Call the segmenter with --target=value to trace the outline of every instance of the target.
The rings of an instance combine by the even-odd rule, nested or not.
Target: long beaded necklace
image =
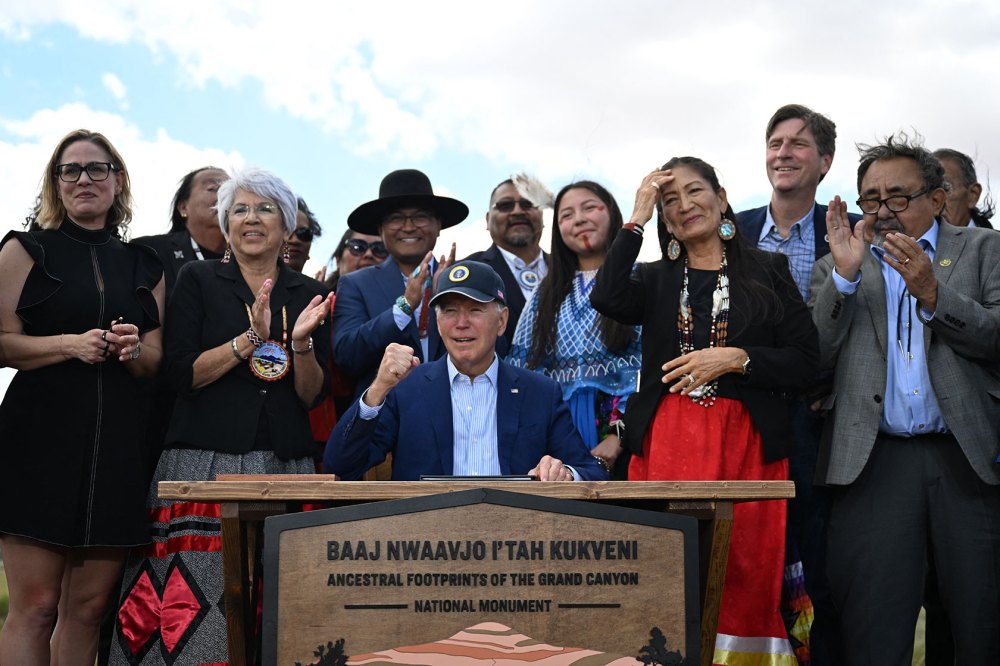
[[[715,289],[712,295],[712,319],[709,337],[709,348],[726,346],[729,309],[729,282],[727,270],[727,260],[723,248],[723,257],[719,270]],[[677,327],[681,355],[694,352],[694,319],[689,297],[688,286],[689,282],[688,260],[685,256],[683,283],[680,299]],[[717,378],[689,392],[688,396],[691,400],[704,407],[710,407],[715,403],[718,385]]]

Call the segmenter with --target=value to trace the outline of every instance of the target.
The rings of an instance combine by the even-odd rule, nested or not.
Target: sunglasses
[[[502,213],[509,213],[513,211],[516,205],[520,205],[522,211],[529,212],[535,208],[535,204],[529,200],[525,199],[516,200],[510,199],[507,199],[496,202],[493,206],[493,208]]]
[[[382,241],[373,241],[372,243],[359,239],[350,239],[345,242],[345,247],[352,255],[360,257],[364,255],[369,249],[376,258],[383,259],[387,257],[389,253],[385,245]]]
[[[314,232],[308,227],[297,227],[292,233],[298,240],[304,243],[311,243],[314,237]]]

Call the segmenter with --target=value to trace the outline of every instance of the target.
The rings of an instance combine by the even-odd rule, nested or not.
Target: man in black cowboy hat
[[[439,358],[445,351],[438,333],[434,314],[428,305],[434,272],[455,259],[453,246],[449,260],[434,261],[433,251],[441,229],[456,225],[468,216],[468,207],[455,199],[434,195],[429,178],[419,170],[405,169],[391,172],[381,182],[378,199],[365,203],[354,210],[348,218],[349,228],[362,233],[380,235],[390,255],[384,263],[344,276],[338,286],[334,315],[333,353],[336,363],[349,374],[357,378],[360,392],[371,383],[385,348],[392,342],[412,347],[419,358],[425,362]]]
[[[392,454],[392,480],[417,480],[422,475],[468,475],[531,474],[543,481],[607,480],[607,475],[583,442],[571,418],[558,384],[541,374],[501,363],[494,349],[508,322],[505,285],[499,275],[486,263],[462,260],[443,273],[431,302],[447,355],[431,363],[420,363],[413,347],[392,343],[387,346],[373,383],[341,418],[330,436],[324,457],[324,469],[347,480],[360,479],[365,472]]]

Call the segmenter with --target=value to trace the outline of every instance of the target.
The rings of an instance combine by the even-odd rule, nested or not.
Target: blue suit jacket
[[[358,395],[371,384],[386,348],[392,342],[410,346],[423,363],[441,357],[445,351],[437,329],[433,308],[429,314],[428,350],[430,359],[423,357],[417,321],[413,318],[403,330],[399,329],[393,317],[393,306],[397,298],[403,294],[405,286],[398,265],[391,256],[383,263],[347,275],[339,280],[333,315],[332,351],[335,363],[350,376],[357,378]]]
[[[369,469],[383,461],[389,452],[393,454],[393,480],[417,480],[424,474],[452,474],[454,439],[449,377],[446,357],[418,367],[388,394],[378,416],[370,421],[359,418],[357,400],[338,422],[328,441],[324,457],[324,470],[347,480],[358,480]],[[558,384],[541,374],[517,368],[501,362],[498,369],[497,421],[499,462],[502,474],[527,474],[546,453],[574,467],[583,480],[608,480],[606,474],[589,452],[574,425]]]
[[[737,214],[736,222],[740,232],[748,243],[754,247],[758,246],[761,231],[765,223],[768,206],[764,206],[743,211]],[[818,260],[830,252],[826,231],[826,215],[828,207],[817,203],[814,207],[813,219],[815,244],[815,259]],[[852,228],[862,217],[853,213],[849,213],[848,217]]]

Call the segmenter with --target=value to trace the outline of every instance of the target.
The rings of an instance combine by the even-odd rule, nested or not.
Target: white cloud
[[[450,150],[520,164],[556,184],[585,174],[626,192],[654,165],[677,153],[698,154],[717,166],[737,204],[764,201],[770,191],[762,170],[762,128],[773,109],[792,100],[805,103],[832,116],[840,128],[840,152],[825,190],[853,193],[854,141],[866,141],[902,127],[917,127],[932,146],[949,145],[1000,162],[1000,133],[990,113],[997,106],[994,65],[1000,58],[1000,5],[988,1],[966,3],[963,9],[926,2],[874,4],[860,1],[788,3],[720,1],[695,5],[649,1],[609,4],[596,1],[537,3],[513,0],[500,9],[467,2],[284,3],[228,1],[189,3],[104,2],[84,6],[65,0],[16,4],[0,26],[7,34],[22,34],[40,23],[58,20],[99,41],[144,43],[156,54],[171,54],[181,65],[185,85],[260,83],[266,103],[337,135],[357,156],[419,161]]]
[[[127,111],[129,107],[127,96],[127,91],[123,82],[114,74],[109,72],[102,75],[101,80],[102,84],[108,91],[118,102],[120,110]]]

